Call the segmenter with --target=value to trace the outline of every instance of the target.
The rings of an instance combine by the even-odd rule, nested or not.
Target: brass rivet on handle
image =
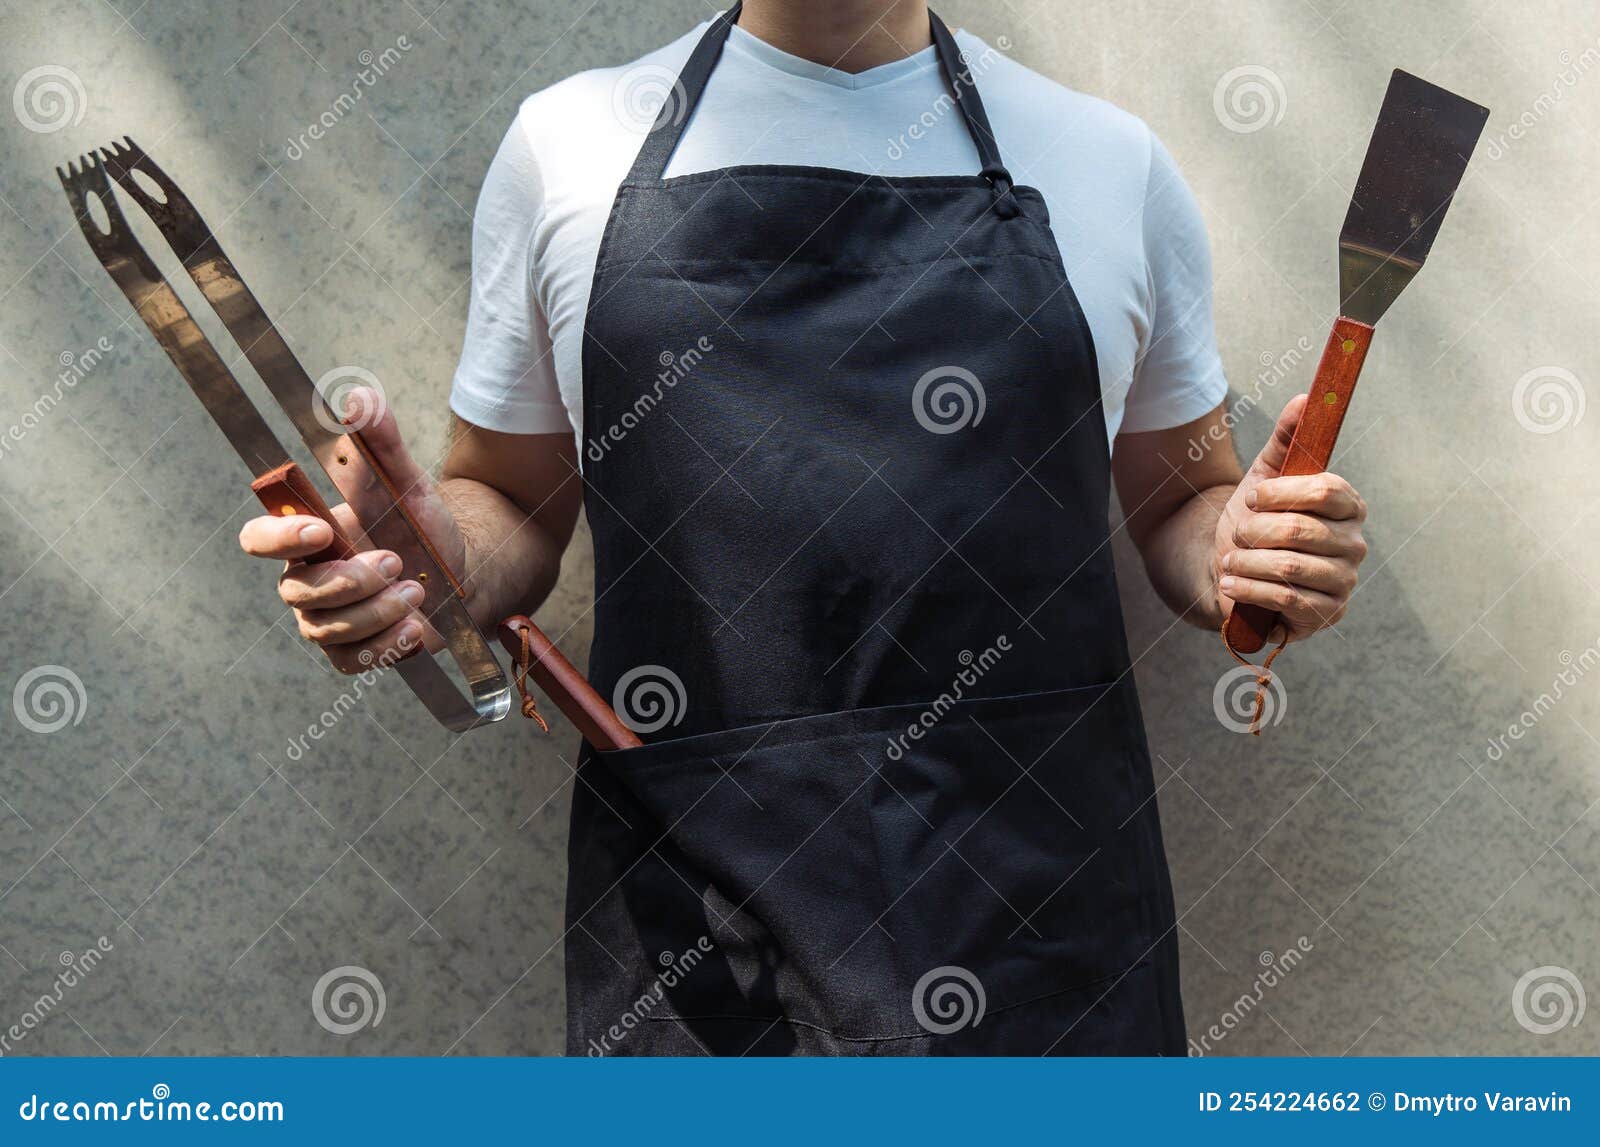
[[[1324,400],[1325,404],[1330,405],[1336,404],[1338,400],[1338,394],[1331,390],[1325,393]]]
[[[283,516],[292,516],[296,514],[296,507],[287,504],[280,507],[280,514]]]
[[[1356,346],[1354,339],[1345,339],[1342,343],[1342,351],[1347,354],[1353,352]]]
[[[421,582],[426,582],[428,579],[428,574],[425,572],[418,572],[417,579]]]

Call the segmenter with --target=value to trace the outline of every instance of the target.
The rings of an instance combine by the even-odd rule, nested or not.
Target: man
[[[436,487],[408,456],[389,414],[365,430],[467,587],[480,623],[537,606],[553,585],[582,501],[596,541],[596,631],[588,670],[606,697],[656,682],[645,747],[583,758],[572,813],[568,902],[569,1050],[575,1053],[1182,1054],[1174,913],[1111,559],[1107,514],[1112,477],[1153,586],[1184,619],[1215,629],[1238,601],[1279,610],[1286,639],[1302,639],[1342,617],[1363,555],[1363,500],[1337,476],[1276,477],[1303,404],[1291,402],[1251,470],[1241,475],[1220,405],[1226,390],[1210,320],[1210,259],[1199,213],[1167,154],[1138,120],[1023,69],[972,35],[953,36],[920,0],[749,0],[629,68],[580,74],[527,100],[491,168],[476,212],[471,316],[451,404],[462,427]],[[240,535],[247,552],[290,562],[279,587],[306,635],[346,672],[421,636],[420,589],[381,551],[332,564],[297,564],[330,540],[317,520],[262,517]],[[641,84],[667,94],[653,125],[632,121]]]

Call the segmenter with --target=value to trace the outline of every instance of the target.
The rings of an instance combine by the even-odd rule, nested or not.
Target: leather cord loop
[[[1235,661],[1255,671],[1256,690],[1251,723],[1249,729],[1251,735],[1259,737],[1261,733],[1261,723],[1265,709],[1266,695],[1272,680],[1271,665],[1288,643],[1287,632],[1276,648],[1271,651],[1260,665],[1251,662],[1235,649],[1227,632],[1226,618],[1220,630],[1224,644]]]
[[[537,700],[526,684],[526,680],[532,664],[531,647],[531,631],[525,627],[521,629],[521,647],[514,673],[514,683],[521,699],[521,712],[524,717],[534,720],[545,734],[549,732],[548,723],[538,711]]]

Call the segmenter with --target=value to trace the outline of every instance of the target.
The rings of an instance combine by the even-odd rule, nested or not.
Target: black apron
[[[1174,916],[1148,757],[1120,612],[1108,534],[1109,458],[1094,348],[1036,189],[1011,185],[976,90],[945,25],[931,17],[939,62],[984,163],[980,174],[900,179],[797,166],[749,166],[662,178],[738,13],[737,5],[710,24],[618,191],[599,251],[583,345],[585,502],[596,549],[596,622],[589,669],[596,686],[647,732],[644,748],[583,755],[573,793],[566,955],[571,1054],[1183,1054]]]

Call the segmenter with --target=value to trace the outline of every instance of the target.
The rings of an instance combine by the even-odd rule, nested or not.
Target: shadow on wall
[[[425,456],[444,444],[443,388],[460,346],[472,202],[519,93],[662,44],[705,15],[698,4],[609,3],[593,25],[575,1],[533,12],[518,3],[453,4],[414,28],[365,5],[291,15],[152,5],[128,29],[106,5],[68,22],[45,5],[9,17],[0,62],[8,87],[40,65],[68,68],[84,86],[83,116],[45,133],[0,114],[0,336],[7,362],[0,426],[33,424],[0,458],[0,603],[8,619],[2,686],[41,666],[66,667],[82,685],[60,729],[45,735],[0,718],[0,1000],[37,999],[59,954],[115,945],[71,997],[73,1024],[54,1019],[29,1037],[29,1054],[535,1054],[563,1048],[561,913],[571,741],[507,727],[451,741],[391,682],[357,698],[308,651],[271,595],[274,573],[238,556],[233,535],[252,508],[241,469],[77,239],[50,168],[115,136],[132,133],[192,192],[312,373],[354,364],[375,373]],[[1181,920],[1190,1034],[1207,1054],[1600,1054],[1600,1027],[1552,1021],[1550,984],[1600,985],[1600,817],[1593,815],[1600,711],[1589,674],[1600,656],[1599,548],[1587,535],[1596,448],[1591,421],[1531,434],[1506,403],[1514,381],[1541,362],[1594,363],[1593,294],[1574,265],[1595,266],[1594,227],[1576,227],[1593,151],[1557,119],[1500,163],[1473,162],[1484,182],[1454,207],[1432,264],[1380,331],[1337,463],[1374,507],[1365,584],[1345,625],[1281,658],[1282,719],[1257,740],[1218,719],[1212,690],[1232,665],[1217,637],[1170,624],[1124,538],[1116,543]],[[1149,102],[1202,199],[1236,192],[1243,227],[1212,217],[1226,360],[1251,363],[1263,331],[1312,320],[1257,263],[1303,264],[1305,234],[1326,259],[1339,216],[1283,222],[1285,173],[1317,149],[1287,130],[1311,107],[1369,110],[1341,72],[1323,93],[1296,87],[1290,121],[1242,154],[1212,116],[1211,84],[1245,53],[1312,52],[1313,30],[1271,24],[1277,47],[1240,28],[1195,39],[1158,84],[1130,53],[1186,33],[1113,4],[1038,16],[1040,44],[1060,31],[1060,58],[1023,60],[1070,83],[1080,43],[1130,54],[1090,87],[1132,107]],[[587,649],[590,559],[581,539],[538,622],[576,655]],[[370,1003],[365,1022],[342,1026],[314,1003],[332,973],[355,967]],[[1306,361],[1235,428],[1247,454],[1311,373]],[[1483,65],[1488,101],[1518,114],[1532,81]],[[410,42],[356,102],[345,101],[365,50],[382,60],[403,32]],[[89,371],[39,414],[39,396],[104,340]],[[997,16],[970,4],[946,16],[983,31]],[[238,351],[199,307],[195,314],[231,361]],[[300,138],[334,106],[345,107],[320,139]],[[1545,233],[1522,215],[1525,202],[1561,224]]]

